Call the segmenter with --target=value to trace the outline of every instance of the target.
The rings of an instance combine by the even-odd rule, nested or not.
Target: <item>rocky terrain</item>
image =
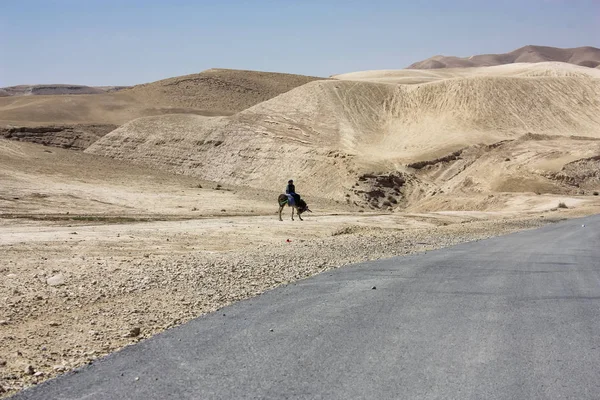
[[[83,151],[97,140],[118,127],[117,125],[94,125],[77,124],[73,125],[64,125],[46,126],[24,127],[0,127],[0,136],[7,139],[30,142],[50,146]]]
[[[275,287],[356,262],[420,252],[535,227],[569,218],[597,213],[600,207],[600,70],[591,67],[596,48],[558,49],[530,47],[505,55],[482,56],[469,60],[487,67],[417,69],[351,72],[326,79],[296,75],[217,69],[128,88],[92,88],[103,93],[79,94],[88,89],[69,86],[31,89],[0,88],[0,299],[0,397],[91,362],[113,351],[238,300],[251,298]],[[283,222],[278,221],[276,200],[290,178],[313,211],[301,221],[290,221],[290,209],[286,207]],[[435,60],[421,68],[452,61]]]
[[[205,313],[215,311],[230,303],[255,296],[269,289],[352,263],[414,253],[534,227],[563,218],[559,212],[526,218],[479,221],[468,218],[454,224],[405,229],[388,229],[350,225],[332,232],[332,236],[309,240],[290,239],[289,243],[269,244],[221,253],[192,252],[173,256],[148,254],[118,255],[110,252],[88,256],[80,251],[58,252],[59,248],[47,248],[37,257],[17,258],[20,245],[5,250],[9,261],[0,271],[4,279],[0,289],[3,301],[0,307],[0,336],[4,345],[0,348],[0,387],[7,394],[93,361],[97,358]],[[73,236],[79,228],[73,226]]]
[[[599,212],[600,197],[589,194],[502,193],[481,202],[498,211],[474,211],[481,200],[475,192],[451,199],[456,209],[460,203],[465,211],[449,211],[443,193],[433,194],[425,208],[438,208],[440,212],[383,212],[315,196],[304,196],[314,213],[306,215],[303,222],[290,220],[290,210],[286,207],[283,222],[277,220],[276,198],[280,190],[266,191],[202,180],[192,176],[177,175],[81,152],[0,138],[0,258],[0,386],[5,395],[83,365],[120,348],[228,304],[330,269],[361,261],[418,252],[534,227],[560,219]],[[442,171],[460,167],[443,167],[444,163],[471,163],[469,154],[484,150],[470,150],[432,162],[412,166],[429,180]],[[574,162],[558,161],[567,164],[554,179],[580,178],[597,165],[595,157]],[[374,184],[387,188],[400,184],[398,176],[364,176],[357,188]]]
[[[125,124],[93,144],[85,152],[218,182],[267,190],[286,171],[287,176],[304,181],[303,193],[371,209],[399,210],[428,201],[433,194],[459,195],[468,189],[468,196],[520,191],[547,193],[566,193],[580,184],[592,189],[592,183],[552,179],[550,174],[559,171],[566,163],[598,155],[600,134],[600,79],[581,73],[579,67],[563,64],[498,71],[438,80],[423,84],[406,85],[347,79],[314,81],[228,117],[208,117],[185,115],[158,116],[138,119]],[[413,167],[421,163],[431,166],[426,170]],[[448,202],[446,206],[463,208],[460,204]],[[458,151],[462,152],[451,161],[447,158]]]

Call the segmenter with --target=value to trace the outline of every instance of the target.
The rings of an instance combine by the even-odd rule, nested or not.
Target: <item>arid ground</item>
[[[293,75],[217,70],[109,92],[91,94],[13,95],[0,98],[0,256],[0,396],[6,396],[198,316],[281,285],[351,263],[420,252],[600,212],[600,70],[558,62],[455,69],[354,72],[323,79]],[[284,222],[278,221],[276,199],[291,177],[313,212],[291,222],[291,209],[284,208]]]

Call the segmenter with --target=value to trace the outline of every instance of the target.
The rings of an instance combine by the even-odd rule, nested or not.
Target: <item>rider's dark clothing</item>
[[[295,191],[295,187],[293,183],[288,183],[288,185],[286,187],[286,194],[291,195],[294,199],[295,204],[298,204],[298,202],[300,199],[300,195],[298,195]]]

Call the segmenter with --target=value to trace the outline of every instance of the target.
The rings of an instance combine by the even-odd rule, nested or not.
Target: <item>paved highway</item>
[[[542,228],[407,257],[360,264],[325,273],[236,304],[129,347],[94,364],[16,395],[15,399],[417,399],[600,399],[600,216],[548,225]]]

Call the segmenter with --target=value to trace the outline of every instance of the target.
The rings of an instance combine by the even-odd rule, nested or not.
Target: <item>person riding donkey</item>
[[[293,180],[289,180],[285,192],[288,197],[288,202],[291,207],[295,204],[299,204],[298,203],[300,199],[300,195],[297,194],[295,190],[295,186],[293,182]]]
[[[286,189],[286,193],[278,195],[279,215],[279,220],[282,221],[281,213],[286,204],[292,209],[292,220],[294,220],[294,209],[297,213],[297,217],[302,221],[303,220],[301,216],[304,212],[312,212],[308,207],[304,199],[301,199],[299,194],[296,193],[294,184],[293,180],[289,180]]]

